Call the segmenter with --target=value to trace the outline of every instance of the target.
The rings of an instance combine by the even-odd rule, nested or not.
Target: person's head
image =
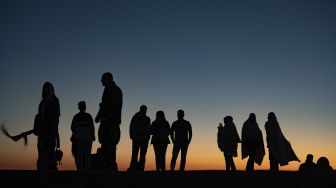
[[[184,118],[184,111],[182,110],[178,110],[177,115],[178,119],[180,120]]]
[[[312,154],[308,154],[306,157],[306,162],[311,162],[309,163],[313,162],[313,155]]]
[[[141,105],[140,108],[140,112],[144,114],[146,114],[147,110],[147,106],[145,105]]]
[[[277,121],[277,119],[274,112],[270,112],[268,115],[268,120],[271,121]]]
[[[165,120],[165,116],[163,111],[158,111],[156,114],[156,120],[161,120],[159,121],[164,120]]]
[[[42,98],[48,98],[46,97],[50,96],[54,94],[54,89],[53,85],[49,82],[45,82],[43,86],[42,93]]]
[[[225,117],[224,118],[224,124],[229,124],[233,123],[233,118],[231,116],[227,116]]]
[[[317,164],[318,166],[323,168],[324,167],[330,166],[329,165],[329,160],[325,157],[321,157],[317,160]]]
[[[78,104],[78,108],[80,111],[81,112],[85,112],[86,110],[86,105],[85,101],[80,101]]]
[[[105,86],[110,85],[113,81],[113,75],[109,72],[107,72],[103,74],[101,80],[103,86]]]
[[[254,122],[256,122],[256,115],[254,113],[250,113],[249,118],[248,117],[249,121]]]

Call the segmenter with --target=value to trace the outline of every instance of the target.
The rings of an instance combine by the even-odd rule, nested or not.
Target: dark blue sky
[[[332,1],[205,1],[59,1],[24,1],[2,0],[0,4],[0,66],[2,71],[1,78],[0,120],[13,125],[13,130],[21,130],[31,126],[22,122],[31,122],[40,99],[42,85],[45,80],[51,81],[61,102],[62,114],[60,126],[65,140],[69,138],[69,125],[79,100],[86,100],[88,104],[88,111],[95,116],[102,91],[100,77],[103,72],[110,71],[124,92],[123,129],[124,143],[128,145],[127,132],[129,120],[141,104],[147,104],[153,120],[156,110],[164,110],[170,122],[176,119],[176,111],[180,108],[185,109],[187,117],[193,122],[200,135],[194,138],[201,140],[203,135],[214,138],[217,124],[227,114],[233,115],[239,128],[250,112],[256,112],[261,129],[269,112],[274,111],[284,123],[283,128],[301,148],[306,144],[305,139],[294,138],[301,131],[307,131],[306,135],[316,133],[317,139],[327,137],[325,144],[336,140],[327,134],[336,133],[335,123],[336,89],[335,81],[336,59],[336,3]],[[324,154],[336,157],[336,152],[329,153]],[[321,152],[316,144],[316,151]]]

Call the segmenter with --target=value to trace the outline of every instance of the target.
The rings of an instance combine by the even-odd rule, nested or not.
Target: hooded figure
[[[34,132],[38,137],[38,153],[37,168],[42,170],[49,169],[57,170],[57,164],[55,152],[56,148],[60,148],[60,144],[58,131],[58,127],[60,112],[60,108],[59,101],[55,94],[53,85],[49,82],[45,82],[43,86],[42,95],[42,100],[39,105],[38,113],[35,118]]]
[[[256,117],[254,113],[251,113],[248,119],[244,122],[242,130],[242,148],[241,146],[242,154],[242,159],[245,159],[248,155],[249,157],[247,164],[246,169],[247,170],[254,170],[254,162],[258,164],[260,166],[263,160],[265,153],[265,152],[262,133],[260,129],[256,120]]]
[[[267,147],[269,148],[270,170],[279,170],[279,166],[278,165],[284,166],[288,164],[288,162],[293,161],[300,161],[297,157],[292,148],[290,143],[286,139],[283,134],[280,128],[279,124],[275,115],[272,111],[268,115],[268,120],[265,125],[266,132],[267,136],[266,138],[267,142]]]

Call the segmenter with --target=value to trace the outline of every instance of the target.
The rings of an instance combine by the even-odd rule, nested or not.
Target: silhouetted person
[[[56,148],[60,148],[60,144],[58,130],[58,126],[60,114],[60,108],[59,101],[55,94],[53,85],[49,82],[45,82],[43,86],[42,95],[42,99],[39,105],[38,112],[35,118],[34,129],[34,134],[38,136],[37,142],[38,152],[37,169],[42,170],[57,170],[57,163],[55,154]]]
[[[224,154],[225,161],[226,165],[226,169],[227,171],[232,170],[230,171],[235,171],[236,169],[233,159],[233,157],[237,157],[237,150],[238,144],[240,140],[236,127],[231,116],[226,116],[224,119],[224,127],[221,122],[218,127],[217,142],[220,149]]]
[[[242,159],[246,158],[248,156],[249,158],[246,166],[246,170],[249,171],[254,170],[254,164],[255,162],[260,166],[262,162],[265,152],[263,140],[262,133],[260,129],[256,120],[256,117],[254,113],[251,113],[248,119],[244,122],[242,130]]]
[[[176,160],[180,151],[181,151],[181,155],[180,170],[184,172],[185,166],[188,147],[191,141],[192,137],[192,128],[190,122],[185,120],[184,117],[184,111],[179,109],[177,115],[178,119],[178,120],[174,122],[173,123],[171,127],[171,139],[174,145],[173,148],[172,154],[171,165],[170,166],[172,171],[174,170],[176,162]]]
[[[333,172],[333,168],[330,166],[329,161],[326,157],[320,157],[317,161],[316,166],[317,170],[321,172]]]
[[[152,137],[151,144],[153,144],[155,155],[156,167],[157,171],[164,171],[166,170],[165,165],[165,160],[167,147],[170,142],[169,140],[170,130],[170,126],[168,122],[165,118],[164,112],[159,110],[156,114],[156,119],[152,122],[150,130],[152,135],[154,135]]]
[[[295,154],[290,144],[286,139],[283,134],[280,128],[279,124],[275,115],[272,111],[268,115],[268,120],[265,125],[266,133],[267,146],[269,150],[270,170],[277,171],[279,170],[279,164],[282,166],[286,165],[291,161],[300,161]]]
[[[147,150],[150,137],[150,119],[147,115],[146,117],[147,107],[144,105],[142,105],[139,112],[138,112],[133,116],[131,120],[129,132],[131,140],[132,140],[132,154],[130,166],[128,169],[129,171],[136,170],[144,171]],[[138,161],[138,156],[140,150],[140,156]]]
[[[113,80],[113,77],[111,73],[108,72],[103,74],[101,80],[102,84],[105,88],[103,93],[102,100],[100,104],[100,108],[98,113],[95,119],[95,122],[100,122],[98,133],[98,139],[101,145],[102,154],[106,164],[106,168],[110,170],[117,171],[118,169],[116,159],[116,147],[120,140],[120,133],[121,113],[123,101],[122,93],[121,89],[117,86]]]
[[[71,140],[72,142],[72,149],[75,160],[76,166],[78,171],[85,170],[87,171],[90,170],[91,160],[91,153],[92,143],[95,139],[94,125],[92,116],[88,113],[86,113],[86,102],[82,101],[78,103],[78,108],[80,112],[76,114],[73,118],[71,126],[72,134]]]
[[[312,154],[308,154],[306,157],[306,158],[305,162],[300,165],[299,167],[299,171],[306,172],[304,171],[309,171],[316,170],[316,165],[313,161],[313,156]]]

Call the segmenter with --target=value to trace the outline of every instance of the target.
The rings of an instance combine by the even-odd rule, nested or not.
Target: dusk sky
[[[100,80],[103,72],[111,72],[116,82],[123,91],[124,102],[122,111],[121,138],[117,152],[117,160],[120,171],[128,168],[131,156],[131,142],[128,132],[130,119],[142,104],[148,105],[148,116],[154,121],[156,111],[163,110],[170,124],[177,119],[176,114],[178,109],[185,110],[185,118],[191,122],[194,135],[188,152],[186,170],[208,170],[225,169],[223,153],[218,149],[216,141],[218,123],[223,121],[223,116],[232,115],[240,136],[243,122],[248,118],[249,113],[254,112],[265,141],[266,135],[264,127],[269,112],[273,111],[277,116],[281,129],[302,162],[308,153],[314,154],[314,161],[323,156],[328,158],[332,166],[336,169],[336,83],[336,1],[318,0],[240,1],[180,0],[126,1],[83,1],[53,0],[49,1],[9,0],[1,0],[0,5],[0,82],[1,88],[0,107],[0,123],[4,122],[10,133],[15,134],[31,129],[41,98],[42,86],[45,81],[52,82],[61,106],[61,114],[59,127],[61,139],[61,148],[65,154],[60,170],[75,169],[75,163],[71,155],[70,128],[72,118],[77,112],[77,102],[83,100],[87,101],[87,110],[94,118],[97,113],[103,90]],[[37,149],[35,136],[29,136],[29,146],[24,147],[23,142],[15,143],[0,133],[0,169],[36,169]],[[146,170],[155,170],[154,149],[150,144],[147,155]],[[234,159],[239,170],[244,170],[247,160],[242,160],[239,144],[239,156]],[[279,170],[297,170],[300,163],[291,161],[288,165]],[[269,169],[268,151],[266,147],[266,155],[261,166],[255,169]],[[168,145],[166,165],[170,164],[172,145]],[[92,153],[95,153],[100,144],[95,140]],[[97,134],[99,124],[95,124]]]

